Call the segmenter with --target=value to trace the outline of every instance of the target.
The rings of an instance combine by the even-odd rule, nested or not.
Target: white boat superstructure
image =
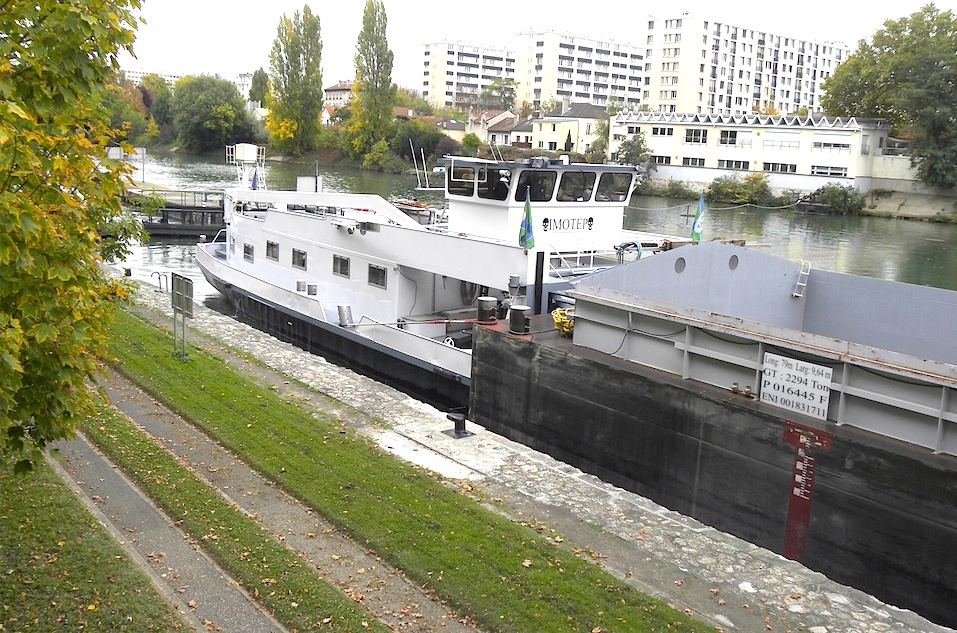
[[[632,166],[576,165],[543,159],[515,162],[449,158],[446,169],[447,222],[422,225],[377,195],[322,192],[274,191],[241,187],[224,192],[226,230],[212,243],[200,244],[195,257],[205,276],[250,319],[291,340],[371,368],[378,375],[419,384],[422,390],[442,392],[441,381],[462,385],[466,394],[471,370],[471,329],[480,316],[488,320],[488,303],[492,302],[492,319],[509,305],[528,305],[530,313],[551,310],[550,297],[568,288],[570,280],[584,273],[640,257],[686,239],[622,230],[624,209],[639,176]],[[532,238],[520,244],[519,233],[524,220]]]

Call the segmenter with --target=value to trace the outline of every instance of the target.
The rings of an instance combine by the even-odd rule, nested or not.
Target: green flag
[[[528,188],[526,191],[526,198],[524,208],[524,214],[519,235],[519,244],[526,250],[533,248],[534,244],[533,226],[529,193]]]
[[[704,198],[702,193],[699,199],[699,203],[692,227],[691,235],[691,239],[695,241],[701,241],[702,235],[703,218],[704,210]]]

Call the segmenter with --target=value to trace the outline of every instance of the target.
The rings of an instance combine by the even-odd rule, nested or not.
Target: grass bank
[[[169,631],[189,629],[143,573],[46,462],[37,463],[33,471],[21,476],[12,474],[12,463],[0,457],[0,631]]]
[[[424,470],[390,456],[337,421],[308,410],[300,403],[286,401],[271,390],[243,379],[219,358],[195,349],[186,361],[172,354],[167,334],[125,312],[111,329],[111,350],[123,372],[264,474],[417,582],[432,590],[461,612],[474,618],[480,628],[497,631],[603,631],[714,630],[643,594],[598,568],[591,560],[591,553],[563,547],[560,537],[548,537],[510,521],[460,493],[459,489]]]

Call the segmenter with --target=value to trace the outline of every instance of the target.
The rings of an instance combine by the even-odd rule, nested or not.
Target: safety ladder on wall
[[[807,282],[811,269],[811,265],[809,261],[799,260],[801,267],[795,287],[791,297],[799,298],[804,296],[804,293],[807,286]]]

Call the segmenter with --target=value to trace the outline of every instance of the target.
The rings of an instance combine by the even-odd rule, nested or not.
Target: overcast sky
[[[421,90],[424,43],[446,40],[505,48],[516,33],[531,30],[553,30],[569,34],[640,45],[636,35],[648,19],[678,18],[685,11],[702,18],[806,40],[845,41],[852,48],[882,26],[885,20],[906,17],[927,4],[926,0],[901,0],[871,3],[812,0],[789,2],[745,0],[723,3],[694,0],[673,4],[674,12],[662,11],[661,4],[600,0],[547,2],[455,3],[414,0],[385,0],[389,45],[395,54],[393,81],[402,86]],[[284,0],[245,2],[217,0],[143,0],[142,19],[134,46],[137,59],[122,58],[122,66],[127,69],[176,74],[216,74],[229,79],[260,68],[269,71],[269,54],[281,15],[291,16],[308,2]],[[365,2],[361,0],[344,0],[309,4],[320,19],[324,86],[354,78],[353,60]],[[957,0],[944,0],[934,3],[943,10],[956,10]],[[561,6],[572,6],[576,10],[561,10]]]

